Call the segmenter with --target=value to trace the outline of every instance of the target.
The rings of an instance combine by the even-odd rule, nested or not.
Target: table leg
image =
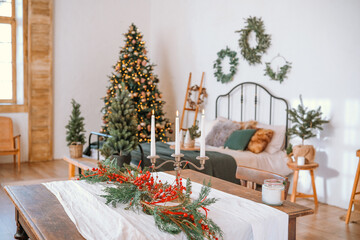
[[[21,240],[25,240],[29,239],[29,238],[27,234],[23,228],[19,221],[19,213],[17,209],[15,211],[15,217],[17,228],[16,233],[14,235],[14,239]]]
[[[293,181],[294,179],[293,186],[293,190],[292,192],[290,201],[293,202],[295,202],[296,201],[297,187],[299,172],[300,171],[296,170],[294,172],[294,177]]]
[[[68,173],[69,177],[69,181],[70,180],[75,177],[75,165],[74,165],[70,163],[69,164]]]
[[[317,194],[316,190],[315,181],[314,174],[313,170],[310,170],[310,172],[312,184],[314,199],[315,206],[319,205],[318,204]]]
[[[289,218],[288,231],[288,239],[291,240],[296,240],[296,218]]]

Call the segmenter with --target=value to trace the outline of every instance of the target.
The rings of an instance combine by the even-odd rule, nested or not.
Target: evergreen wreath
[[[227,46],[226,49],[223,49],[217,53],[218,57],[215,62],[213,66],[213,68],[217,71],[215,71],[214,75],[217,79],[217,81],[219,81],[223,83],[226,83],[232,80],[237,70],[238,60],[237,56],[236,58],[237,53],[235,51],[231,51]],[[222,67],[221,65],[223,60],[226,56],[230,58],[230,63],[229,61],[230,67],[230,73],[226,74],[225,75],[222,71]]]
[[[271,80],[279,81],[281,84],[286,77],[287,79],[287,74],[291,68],[291,63],[287,61],[286,60],[285,58],[280,55],[279,55],[275,57],[274,57],[271,62],[267,62],[265,63],[266,65],[265,72],[264,76],[268,75],[269,76]],[[271,68],[271,64],[277,57],[284,59],[285,63],[282,67],[280,67],[279,71],[273,72],[275,71]]]
[[[117,166],[114,160],[107,159],[98,163],[98,168],[84,171],[84,175],[81,176],[81,180],[85,180],[90,183],[102,182],[106,182],[110,185],[103,190],[105,194],[100,196],[106,199],[106,204],[111,204],[114,208],[119,204],[127,210],[142,211],[147,214],[153,216],[157,227],[162,231],[172,234],[185,233],[188,239],[194,239],[198,240],[203,239],[214,240],[223,239],[223,233],[219,226],[207,216],[209,210],[207,207],[217,201],[217,199],[208,197],[211,189],[210,183],[203,185],[197,199],[190,199],[191,191],[191,181],[188,179],[185,187],[180,176],[173,185],[166,182],[161,182],[156,175],[149,172],[149,167],[141,171],[140,164],[137,168],[126,164],[121,168]],[[166,204],[175,201],[179,204],[174,206]]]
[[[265,30],[263,21],[259,18],[253,17],[249,17],[246,21],[247,24],[245,28],[235,32],[240,32],[241,36],[239,40],[239,45],[241,49],[241,53],[244,58],[248,61],[250,65],[254,65],[257,63],[261,63],[261,57],[271,45],[271,35],[265,34]],[[256,33],[257,45],[255,48],[251,48],[248,41],[249,34],[253,31]]]

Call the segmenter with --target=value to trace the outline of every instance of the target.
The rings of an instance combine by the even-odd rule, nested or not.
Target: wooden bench
[[[98,160],[89,158],[81,157],[83,158],[71,158],[66,156],[66,157],[63,158],[64,161],[68,162],[69,166],[68,170],[69,176],[69,180],[74,178],[75,176],[75,167],[77,167],[83,170],[88,170],[93,168],[97,168],[98,164]]]

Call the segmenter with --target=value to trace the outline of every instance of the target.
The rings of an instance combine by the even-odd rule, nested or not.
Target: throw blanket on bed
[[[182,233],[174,235],[160,231],[155,225],[154,217],[141,212],[136,212],[129,210],[124,210],[124,205],[118,205],[117,209],[105,204],[106,200],[99,196],[105,193],[101,190],[110,185],[102,183],[92,184],[81,181],[57,181],[43,184],[55,195],[64,208],[65,211],[83,237],[89,240],[114,239],[127,239],[138,240],[152,239],[157,240],[164,239],[186,239],[186,235]],[[217,223],[224,232],[224,239],[251,240],[251,239],[284,240],[288,239],[288,215],[274,208],[213,189],[208,197],[213,197],[219,199],[216,203],[209,206],[208,217]],[[160,179],[163,181],[173,182],[175,177],[165,173],[158,173]],[[198,195],[202,185],[192,182],[192,191],[195,199]]]
[[[240,181],[235,178],[237,165],[236,162],[232,156],[213,151],[206,151],[206,155],[210,158],[205,162],[205,169],[200,172],[225,180],[235,183],[240,183]],[[175,160],[171,156],[174,152],[167,143],[156,142],[156,152],[160,157],[160,159],[157,159],[156,166],[160,165],[162,163],[167,160]],[[185,155],[182,160],[188,161],[200,166],[199,160],[195,158],[200,155],[199,151],[181,151],[181,153]],[[151,166],[150,160],[145,157],[150,156],[150,144],[148,143],[141,144],[143,149],[145,158],[145,166]],[[131,153],[134,165],[138,165],[138,159],[141,159],[141,155],[139,149]],[[156,170],[159,171],[170,171],[174,170],[173,164],[169,163]],[[185,168],[194,170],[199,171],[189,164],[186,164]],[[181,165],[184,167],[185,164]]]

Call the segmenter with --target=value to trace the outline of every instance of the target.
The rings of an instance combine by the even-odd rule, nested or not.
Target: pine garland
[[[77,143],[80,142],[81,144],[85,144],[86,142],[85,138],[84,119],[81,115],[80,106],[79,102],[78,104],[73,98],[71,102],[73,108],[71,113],[69,122],[68,123],[65,127],[67,129],[66,134],[66,138],[67,144],[68,146],[72,144],[73,142]]]
[[[241,49],[241,53],[244,58],[248,61],[250,65],[254,65],[261,62],[261,58],[263,54],[267,51],[271,44],[271,35],[265,34],[265,30],[263,21],[259,18],[253,17],[249,17],[246,21],[247,24],[244,29],[238,31],[241,35],[239,41],[239,45]],[[248,42],[249,35],[253,30],[256,34],[256,38],[258,43],[255,48],[251,48]]]
[[[317,136],[316,135],[313,130],[323,130],[322,125],[329,122],[328,120],[324,120],[322,117],[321,106],[316,110],[308,110],[308,108],[304,106],[301,94],[300,97],[300,103],[297,108],[298,109],[293,108],[287,111],[289,115],[289,119],[294,125],[288,130],[288,136],[292,137],[296,136],[302,138],[302,145],[304,145],[304,140]]]
[[[227,46],[226,49],[223,49],[217,53],[218,57],[215,62],[213,66],[213,67],[216,71],[215,70],[214,76],[218,79],[216,80],[222,83],[226,83],[232,80],[237,71],[238,59],[236,56],[238,54],[234,51],[231,51]],[[223,59],[227,56],[230,60],[229,65],[230,63],[230,72],[227,74],[223,73],[222,68],[222,63]]]
[[[177,234],[182,231],[187,235],[188,239],[223,239],[223,233],[219,227],[213,221],[207,217],[208,206],[216,202],[218,200],[213,198],[208,198],[211,189],[210,183],[204,184],[197,199],[193,200],[190,199],[191,191],[191,181],[187,178],[186,188],[182,183],[182,178],[177,179],[175,184],[171,185],[166,182],[162,182],[152,175],[147,167],[142,171],[141,169],[127,165],[120,169],[113,160],[107,160],[100,162],[98,168],[86,171],[81,178],[90,183],[110,181],[113,185],[104,189],[105,194],[101,196],[106,199],[106,204],[110,204],[115,208],[117,204],[126,205],[124,209],[131,209],[135,211],[141,210],[147,214],[153,215],[156,225],[160,230],[173,234]],[[178,205],[169,206],[165,203],[177,201]],[[205,214],[199,210],[203,209]]]

